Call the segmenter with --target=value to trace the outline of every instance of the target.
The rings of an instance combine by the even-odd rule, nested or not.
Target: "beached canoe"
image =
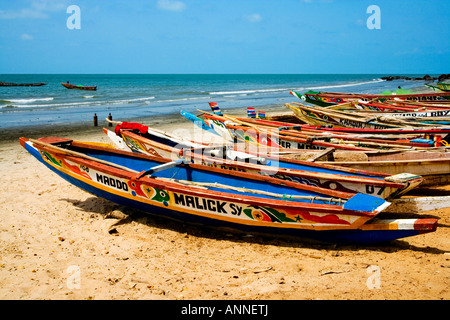
[[[448,83],[438,82],[437,85],[439,89],[445,92],[449,92],[450,90],[450,83]]]
[[[368,101],[375,100],[383,101],[394,98],[397,100],[414,101],[437,101],[450,99],[450,94],[443,92],[424,93],[412,94],[398,94],[394,95],[372,94],[347,93],[325,92],[310,91],[300,94],[291,90],[291,94],[292,94],[307,102],[322,106],[327,106],[360,100],[361,99]]]
[[[293,102],[292,104],[286,103],[285,106],[289,109],[301,120],[310,125],[331,125],[334,127],[346,127],[362,129],[387,129],[404,128],[439,127],[439,125],[425,123],[405,120],[380,115],[366,115],[362,114],[329,109],[311,106],[306,104]]]
[[[221,148],[215,145],[209,145],[188,141],[167,134],[163,136],[149,128],[143,132],[139,130],[122,129],[116,127],[115,133],[104,128],[103,130],[120,149],[124,142],[131,150],[141,153],[162,157],[169,160],[186,159],[193,163],[239,172],[246,172],[274,177],[280,179],[339,191],[368,194],[385,199],[394,199],[419,186],[423,180],[420,176],[404,173],[393,176],[362,170],[356,170],[330,165],[325,165],[309,162],[268,155],[264,158],[254,155],[246,154],[242,156],[226,146]],[[127,122],[123,128],[130,127]],[[117,137],[121,138],[117,144]],[[131,126],[136,129],[136,125]]]
[[[87,90],[93,91],[97,90],[97,86],[89,86],[75,85],[67,83],[61,83],[62,85],[68,89],[72,89]]]
[[[450,108],[446,108],[425,110],[403,110],[398,109],[400,108],[395,108],[385,110],[391,106],[384,105],[384,110],[379,110],[383,108],[381,103],[361,103],[355,104],[355,108],[347,109],[338,109],[341,111],[345,111],[349,115],[353,114],[374,117],[383,117],[383,119],[398,119],[410,121],[417,123],[434,123],[450,125]],[[375,105],[378,110],[371,109]],[[358,107],[362,106],[362,108]]]
[[[395,175],[404,172],[408,172],[412,174],[420,175],[424,180],[420,186],[425,187],[450,184],[450,152],[399,151],[381,155],[373,154],[367,154],[366,159],[355,161],[350,160],[342,161],[317,161],[318,163],[329,164],[364,170],[371,170],[388,174]]]
[[[277,121],[253,118],[234,117],[229,115],[224,114],[220,116],[203,113],[204,117],[230,123],[245,125],[250,130],[257,128],[268,130],[277,130],[276,134],[271,132],[271,135],[277,136],[282,147],[292,149],[309,149],[311,139],[316,141],[315,149],[325,149],[331,147],[350,150],[351,147],[356,147],[360,150],[379,149],[400,149],[425,148],[438,147],[447,143],[443,139],[446,135],[450,133],[450,127],[445,131],[437,133],[417,133],[412,135],[387,135],[382,131],[383,135],[372,134],[368,133],[332,132],[322,128],[324,130],[317,130],[314,126],[302,125]],[[190,118],[196,119],[191,114]],[[321,142],[326,142],[326,144],[320,143]],[[398,134],[401,132],[397,130]]]
[[[215,102],[213,111],[216,110],[213,115],[212,119],[217,119],[223,122],[227,120],[253,127],[255,126],[276,129],[282,134],[289,130],[296,130],[307,135],[337,137],[342,140],[344,134],[349,139],[359,138],[366,139],[382,139],[398,144],[399,140],[404,141],[415,139],[429,139],[434,141],[438,140],[433,138],[443,138],[450,134],[450,126],[446,127],[441,126],[433,128],[405,128],[383,129],[368,129],[335,127],[330,125],[309,125],[299,119],[293,115],[271,116],[263,118],[250,117],[246,118],[240,117],[236,117],[222,113]],[[410,146],[423,147],[427,147],[427,143],[418,143],[410,141]],[[202,114],[208,115],[208,113],[202,112]],[[199,118],[195,116],[194,120]],[[379,143],[380,141],[372,140]],[[448,107],[444,109],[448,110]]]
[[[315,161],[315,162],[347,167],[370,171],[380,172],[393,175],[400,174],[405,172],[423,177],[425,179],[420,186],[422,187],[446,184],[450,183],[450,151],[448,147],[438,147],[436,148],[424,148],[421,150],[413,149],[381,150],[359,151],[338,149],[332,150],[325,155],[321,151],[311,150],[304,150],[302,159]],[[332,132],[353,133],[364,132],[378,134],[379,136],[390,135],[397,137],[403,135],[414,135],[419,134],[434,135],[442,140],[439,141],[445,142],[450,132],[450,128],[446,127],[436,128],[414,128],[376,129],[339,128],[324,126],[307,126],[299,125],[290,127],[292,129],[296,128],[299,130],[313,128],[316,130],[331,130]],[[284,154],[284,157],[297,157],[293,154]],[[282,127],[278,129],[289,129],[289,127]],[[262,158],[264,154],[258,153]],[[442,135],[445,139],[441,139]]]
[[[154,157],[58,138],[43,138],[36,140],[21,138],[20,143],[27,151],[48,168],[72,184],[90,193],[122,205],[132,207],[148,213],[187,222],[225,228],[229,230],[316,239],[336,243],[342,242],[373,243],[388,241],[435,231],[437,226],[437,219],[376,219],[377,215],[389,206],[389,202],[379,198],[362,194],[348,195],[341,193],[339,198],[330,197],[323,194],[311,195],[286,181],[282,184],[272,178],[257,176],[241,172],[234,174],[227,170],[212,168],[207,171],[194,164],[184,164],[183,160],[172,162],[161,161]]]
[[[245,144],[249,149],[252,145],[255,148],[279,148],[293,150],[325,150],[331,148],[342,150],[359,151],[370,151],[375,149],[390,148],[393,146],[371,143],[357,143],[336,139],[332,142],[329,137],[320,138],[301,134],[292,134],[272,128],[268,128],[263,126],[251,125],[235,119],[230,120],[227,116],[220,116],[202,111],[202,115],[205,119],[204,120],[186,111],[180,113],[189,120],[198,125],[202,120],[202,128],[206,126],[213,130],[219,128],[218,124],[220,124],[228,130],[228,135],[232,136],[235,141]],[[222,129],[216,131],[217,134],[221,134]]]
[[[271,141],[271,148],[281,148],[291,150],[326,150],[332,148],[337,150],[360,151],[369,152],[383,150],[410,150],[429,149],[442,146],[446,144],[445,135],[450,132],[450,128],[432,136],[421,133],[412,134],[407,137],[383,134],[381,137],[374,134],[354,134],[342,132],[327,132],[325,127],[324,130],[316,130],[317,126],[309,125],[298,125],[273,121],[268,121],[259,119],[243,118],[238,118],[227,115],[220,116],[208,113],[203,111],[201,116],[205,118],[203,126],[209,125],[211,130],[217,127],[216,123],[221,123],[237,141],[260,148],[267,145],[266,141]],[[202,119],[183,110],[181,114],[196,124],[200,123],[195,119]]]

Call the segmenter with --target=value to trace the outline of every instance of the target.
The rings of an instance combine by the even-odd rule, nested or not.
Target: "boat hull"
[[[375,160],[367,161],[347,161],[323,162],[319,161],[319,163],[330,164],[356,169],[365,170],[371,170],[387,174],[394,175],[404,172],[408,172],[414,174],[419,175],[424,179],[420,186],[422,187],[426,187],[449,184],[450,182],[450,153],[441,153],[445,158],[424,158],[404,160],[399,160],[392,157],[392,160],[388,160],[388,155],[384,156],[385,160],[379,161]]]
[[[47,84],[48,83],[16,83],[0,82],[0,87],[18,87],[16,86],[25,87],[30,87],[43,86]]]
[[[389,99],[394,98],[398,100],[411,101],[437,101],[446,99],[450,98],[450,93],[433,93],[389,95],[363,94],[348,94],[344,93],[324,92],[306,92],[301,95],[294,92],[292,94],[299,97],[307,102],[315,104],[321,106],[329,106],[348,102],[357,101],[360,99],[370,100],[375,99],[382,101]]]
[[[66,83],[61,83],[65,88],[70,89],[86,90],[91,91],[95,91],[97,90],[97,86],[86,86],[74,85]]]
[[[174,160],[174,158],[178,159],[182,155],[194,163],[235,171],[248,172],[257,174],[268,175],[284,180],[325,188],[341,191],[368,194],[385,199],[390,199],[399,197],[410,190],[415,188],[424,180],[417,176],[408,178],[404,183],[394,183],[385,180],[386,176],[373,172],[362,170],[358,171],[350,171],[334,166],[325,166],[299,161],[284,162],[278,158],[273,163],[268,160],[268,166],[262,166],[254,163],[250,164],[238,161],[228,161],[221,158],[205,156],[199,153],[183,152],[182,145],[177,148],[157,142],[129,131],[122,131],[121,134],[124,142],[134,151],[146,154],[160,156],[164,158]],[[104,132],[114,140],[116,134],[104,128]]]
[[[435,231],[437,222],[435,219],[417,219],[397,221],[393,220],[387,221],[383,220],[367,223],[374,216],[360,212],[348,219],[353,220],[353,224],[338,222],[345,219],[345,215],[338,215],[338,208],[332,218],[332,210],[321,215],[316,211],[320,211],[320,205],[308,213],[320,219],[328,219],[328,223],[314,223],[308,224],[289,219],[291,210],[295,210],[299,218],[301,211],[293,207],[288,208],[287,203],[278,207],[265,203],[257,204],[249,200],[245,201],[239,197],[234,200],[225,198],[217,193],[203,194],[194,188],[187,188],[179,187],[171,189],[171,183],[159,183],[147,178],[141,181],[134,180],[118,169],[108,169],[92,161],[82,160],[75,157],[67,157],[57,153],[54,154],[48,150],[38,149],[30,142],[25,139],[21,139],[21,144],[38,160],[51,170],[70,183],[92,194],[122,205],[127,206],[152,214],[185,222],[194,223],[240,231],[277,236],[292,236],[330,242],[347,242],[368,244],[387,241]],[[352,210],[348,210],[343,213],[351,214]],[[274,216],[280,221],[273,221]]]

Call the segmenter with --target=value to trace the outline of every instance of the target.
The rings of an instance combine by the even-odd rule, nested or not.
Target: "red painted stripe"
[[[418,234],[422,234],[436,231],[437,227],[437,219],[418,219],[414,224],[414,230],[418,230]]]

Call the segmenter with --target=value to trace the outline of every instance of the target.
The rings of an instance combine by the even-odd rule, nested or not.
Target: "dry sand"
[[[324,299],[350,300],[369,299],[403,300],[407,299],[446,300],[450,299],[450,208],[431,211],[405,217],[430,217],[439,219],[437,232],[404,239],[378,246],[350,246],[322,244],[235,234],[191,226],[146,215],[91,195],[71,185],[46,168],[19,146],[18,137],[60,136],[86,141],[109,142],[100,127],[96,128],[87,125],[82,127],[16,130],[0,133],[1,204],[0,229],[0,299],[22,300],[27,299],[75,300],[94,299],[148,299],[181,300],[185,299],[238,300],[280,299],[285,300]],[[166,128],[163,120],[152,121],[157,128]],[[441,194],[450,188],[436,188]],[[171,120],[176,124],[179,117]]]

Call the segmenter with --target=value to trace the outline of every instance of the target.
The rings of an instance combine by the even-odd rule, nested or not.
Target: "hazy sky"
[[[0,0],[0,73],[380,73],[384,74],[415,73],[450,73],[450,1],[422,0],[157,0]],[[366,11],[371,4],[380,7],[380,29],[369,29],[366,22],[373,14]],[[77,5],[80,9],[80,29],[68,29],[67,22],[74,12],[66,13],[69,5]]]

